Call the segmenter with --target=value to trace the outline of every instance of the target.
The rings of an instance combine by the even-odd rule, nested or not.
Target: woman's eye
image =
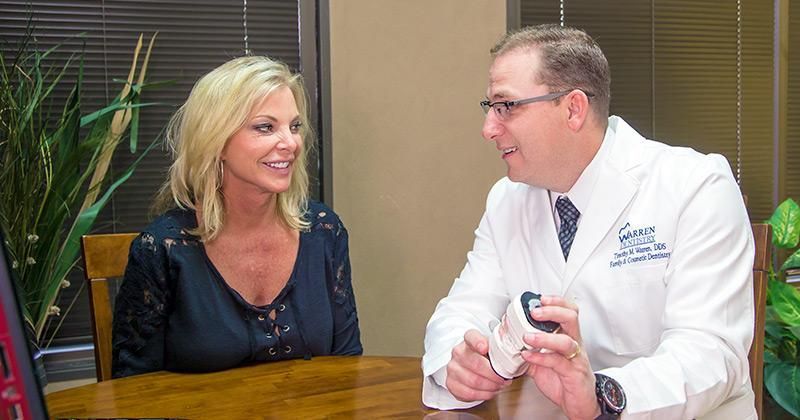
[[[302,123],[300,122],[295,122],[290,126],[291,130],[291,132],[296,134],[297,133],[299,132],[302,126]]]
[[[272,133],[273,131],[273,126],[274,125],[265,123],[266,124],[260,124],[255,126],[255,129],[261,132],[266,133]]]

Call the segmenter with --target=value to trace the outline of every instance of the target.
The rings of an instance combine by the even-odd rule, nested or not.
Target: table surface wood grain
[[[540,396],[530,380],[526,378],[516,380],[496,398],[467,410],[439,411],[426,408],[421,401],[422,375],[419,358],[363,356],[355,357],[327,356],[246,366],[221,372],[198,374],[159,372],[102,382],[56,392],[45,396],[51,418],[107,418],[111,417],[205,419],[228,418],[234,419],[257,418],[424,418],[428,420],[495,418],[554,418],[558,411]]]

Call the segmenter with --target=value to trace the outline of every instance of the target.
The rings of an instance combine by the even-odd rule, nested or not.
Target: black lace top
[[[226,283],[211,263],[199,238],[186,232],[197,225],[194,211],[174,209],[159,217],[136,238],[131,246],[125,277],[116,298],[113,329],[113,377],[119,377],[159,370],[192,371],[196,372],[222,370],[250,362],[260,362],[318,355],[356,355],[362,352],[348,253],[348,234],[337,215],[322,203],[310,202],[307,217],[312,227],[301,232],[298,254],[290,279],[272,303],[264,306],[251,305]]]

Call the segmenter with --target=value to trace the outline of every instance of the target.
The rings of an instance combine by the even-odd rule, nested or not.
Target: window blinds
[[[282,60],[295,70],[300,70],[299,0],[266,1],[222,0],[121,0],[83,1],[47,0],[35,1],[15,0],[0,2],[0,33],[5,43],[0,45],[4,54],[10,54],[23,33],[30,13],[35,24],[34,34],[41,50],[63,42],[58,58],[63,58],[74,52],[84,51],[84,113],[97,109],[112,100],[122,87],[114,79],[126,79],[136,41],[140,33],[145,33],[145,42],[158,31],[146,78],[150,81],[174,81],[169,85],[146,90],[141,100],[160,104],[142,110],[139,138],[141,150],[157,139],[173,111],[185,100],[195,81],[202,75],[231,58],[242,55],[245,51],[245,27],[249,51]],[[101,231],[140,231],[150,221],[149,210],[153,196],[165,178],[170,159],[164,148],[157,147],[141,162],[132,178],[117,191],[96,225]],[[55,344],[91,343],[87,299],[82,295],[62,326]],[[124,170],[135,160],[124,143],[116,153],[111,169],[117,173]],[[60,304],[65,307],[75,295],[82,280],[80,273],[73,273],[71,287],[65,290]],[[66,90],[58,93],[63,96],[69,94]]]
[[[748,209],[753,220],[762,220],[771,215],[773,182],[773,107],[772,98],[773,69],[773,2],[766,0],[745,0],[721,2],[713,0],[613,0],[602,2],[587,0],[520,0],[521,24],[559,23],[562,15],[566,25],[584,29],[597,40],[609,60],[612,79],[611,113],[622,116],[645,136],[673,145],[688,146],[704,153],[721,153],[727,158],[749,200]]]

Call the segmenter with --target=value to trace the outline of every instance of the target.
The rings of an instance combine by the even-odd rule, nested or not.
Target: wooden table
[[[46,397],[49,413],[53,418],[90,417],[173,417],[189,419],[304,418],[423,418],[428,420],[494,418],[553,418],[552,408],[542,407],[540,394],[529,379],[519,379],[495,399],[468,410],[446,412],[428,409],[421,402],[422,375],[419,358],[403,357],[352,357],[330,356],[253,365],[216,373],[190,374],[158,372],[82,386],[50,394]]]

